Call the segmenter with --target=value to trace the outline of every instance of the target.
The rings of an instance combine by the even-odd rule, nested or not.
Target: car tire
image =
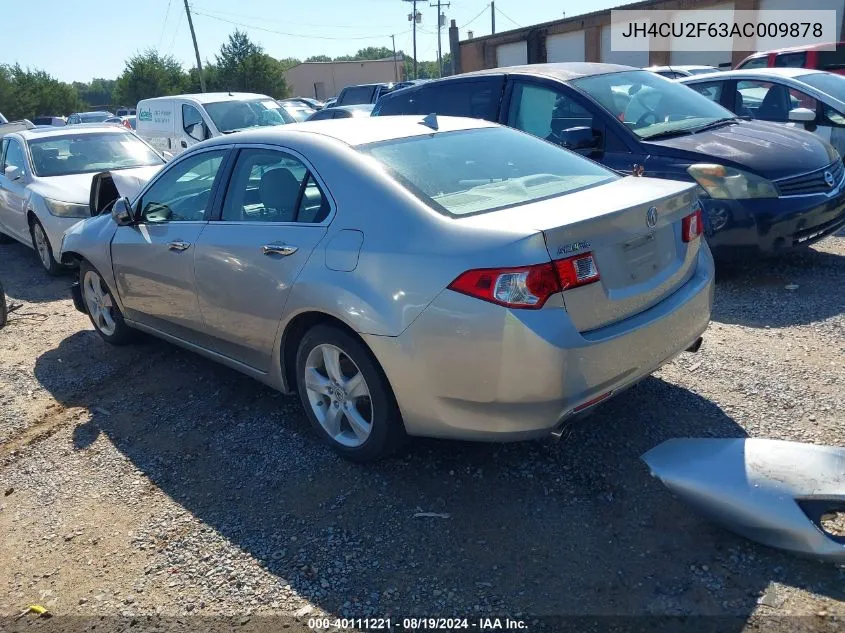
[[[64,268],[54,259],[52,246],[46,233],[39,220],[36,218],[31,222],[30,229],[33,247],[41,263],[49,276],[58,276]]]
[[[356,337],[332,325],[317,325],[306,332],[299,344],[296,359],[297,390],[310,422],[322,439],[337,453],[348,460],[361,463],[382,459],[397,450],[407,439],[400,412],[393,393],[385,374],[368,348]]]
[[[88,261],[82,261],[79,267],[79,282],[83,300],[87,312],[96,332],[107,342],[113,345],[123,345],[129,343],[136,338],[138,332],[126,324],[122,314],[110,290],[97,270]]]

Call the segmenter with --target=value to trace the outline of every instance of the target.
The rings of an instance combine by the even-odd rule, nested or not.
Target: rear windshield
[[[48,177],[162,164],[164,161],[148,146],[132,134],[128,133],[73,134],[28,140],[35,174],[41,177]]]
[[[79,115],[81,122],[86,123],[90,123],[103,122],[112,116],[109,112],[92,112],[90,113],[80,113]]]
[[[555,197],[615,180],[619,176],[594,162],[536,137],[508,128],[495,127],[442,133],[387,141],[358,147],[358,151],[373,157],[384,166],[392,177],[434,209],[450,217],[457,217],[488,212]]]

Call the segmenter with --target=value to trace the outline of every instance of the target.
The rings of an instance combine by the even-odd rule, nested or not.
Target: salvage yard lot
[[[346,463],[318,443],[296,398],[280,395],[233,371],[150,337],[124,349],[108,347],[94,332],[87,318],[74,310],[67,290],[73,276],[47,279],[32,252],[19,245],[0,245],[0,277],[12,302],[23,304],[0,335],[0,503],[0,615],[17,614],[29,604],[41,603],[57,614],[95,615],[136,614],[256,616],[311,611],[343,616],[731,615],[717,630],[740,631],[755,624],[766,630],[832,630],[843,624],[821,616],[845,613],[845,569],[801,559],[745,541],[701,519],[650,476],[638,456],[668,438],[691,436],[736,437],[743,435],[845,445],[845,235],[840,233],[800,255],[741,266],[718,282],[713,320],[699,354],[684,354],[649,379],[570,427],[563,440],[500,445],[418,440],[397,457],[368,467]],[[784,615],[808,615],[802,620],[745,621]]]

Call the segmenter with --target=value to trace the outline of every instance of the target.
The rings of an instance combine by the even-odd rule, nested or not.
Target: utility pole
[[[417,0],[404,0],[412,3],[412,14],[408,17],[412,21],[413,35],[413,47],[414,69],[414,79],[418,79],[418,66],[417,59],[416,36],[416,27],[418,15],[416,10]]]
[[[430,7],[437,6],[437,25],[438,47],[438,77],[442,77],[443,68],[442,63],[441,33],[441,27],[444,25],[441,17],[441,6],[450,7],[450,2],[441,2],[441,0],[437,0],[437,4],[429,4]]]
[[[491,0],[490,4],[491,12],[491,34],[495,34],[495,1]]]
[[[198,48],[197,41],[192,21],[188,0],[184,0],[184,3],[194,48],[196,57],[198,73],[200,80],[201,90],[204,94],[206,91],[206,87],[202,67],[200,55]]]
[[[398,82],[399,80],[397,64],[395,44],[395,35],[392,34],[391,37],[392,41],[393,55],[394,67],[394,71],[395,81]]]

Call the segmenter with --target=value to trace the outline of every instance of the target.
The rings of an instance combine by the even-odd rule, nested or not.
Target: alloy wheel
[[[355,363],[342,349],[330,344],[319,344],[311,350],[306,360],[303,379],[309,402],[313,412],[321,426],[332,439],[343,446],[354,448],[364,444],[372,431],[373,419],[372,402],[369,389],[363,374]]]
[[[106,336],[114,335],[117,327],[114,316],[114,305],[111,295],[104,289],[101,277],[92,270],[87,270],[83,279],[83,296],[90,315],[95,326]]]

